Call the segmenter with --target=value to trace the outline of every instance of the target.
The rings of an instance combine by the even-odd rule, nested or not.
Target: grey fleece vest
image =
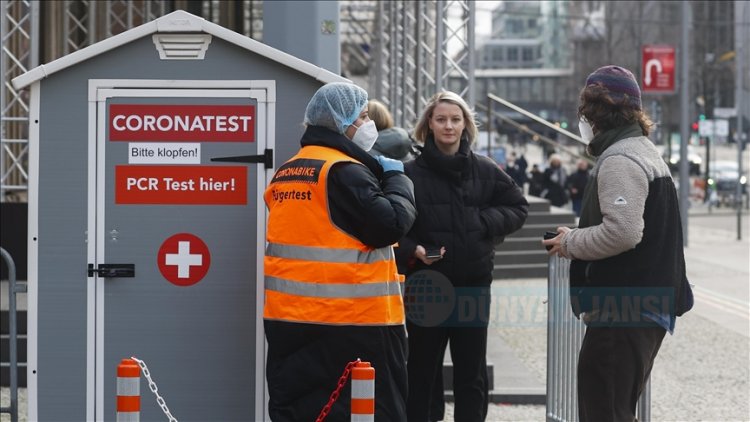
[[[643,213],[643,238],[634,248],[607,258],[591,261],[574,259],[570,269],[571,299],[576,315],[594,310],[596,303],[602,303],[590,297],[605,288],[667,288],[674,296],[674,305],[669,313],[680,315],[689,308],[686,292],[689,288],[685,272],[680,214],[675,186],[667,167],[648,138],[640,136],[620,140],[606,149],[598,159],[587,189],[589,195],[587,207],[596,203],[598,212],[597,178],[611,179],[633,177],[627,174],[600,174],[600,164],[610,157],[616,156],[625,157],[637,164],[637,171],[644,171],[648,180],[648,189],[644,192],[632,192],[628,194],[645,196],[645,207]],[[595,211],[586,223],[590,226],[601,223],[601,211],[597,220]]]

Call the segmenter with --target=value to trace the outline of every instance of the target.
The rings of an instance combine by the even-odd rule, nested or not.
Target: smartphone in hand
[[[437,247],[439,248],[425,248],[426,252],[426,258],[429,259],[438,259],[442,258],[441,249],[441,248]]]
[[[554,238],[559,234],[556,232],[546,231],[543,237],[545,240]],[[551,250],[552,248],[552,246],[551,245],[547,245],[545,246],[546,250]]]

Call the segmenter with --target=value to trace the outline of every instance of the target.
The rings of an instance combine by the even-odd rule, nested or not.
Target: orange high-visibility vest
[[[360,162],[334,149],[317,146],[307,146],[279,168],[265,192],[264,198],[269,211],[267,234],[267,246],[264,260],[265,270],[265,296],[264,319],[335,325],[395,325],[404,323],[404,311],[400,282],[404,279],[397,272],[393,247],[372,248],[335,226],[329,213],[327,179],[331,166],[338,162]]]

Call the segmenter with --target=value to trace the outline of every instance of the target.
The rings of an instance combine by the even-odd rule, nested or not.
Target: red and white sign
[[[645,93],[673,93],[675,90],[675,47],[666,45],[644,45],[642,48],[642,91]]]
[[[251,105],[165,105],[143,104],[109,104],[109,140],[114,141],[183,141],[216,142],[253,142],[255,138],[255,106]]]
[[[115,204],[172,204],[195,205],[247,205],[247,166],[162,166],[140,165],[116,165],[115,170]]]
[[[211,259],[209,249],[203,240],[193,234],[187,233],[179,233],[170,237],[163,242],[158,252],[157,259],[158,268],[165,279],[178,286],[190,286],[199,282],[207,273],[210,267]]]

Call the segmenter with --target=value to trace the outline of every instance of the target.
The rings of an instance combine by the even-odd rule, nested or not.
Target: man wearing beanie
[[[692,294],[686,275],[677,193],[668,168],[648,136],[652,123],[642,110],[640,90],[633,74],[622,67],[610,65],[599,68],[589,75],[581,92],[578,113],[582,137],[589,142],[587,152],[597,160],[584,194],[579,228],[558,227],[558,236],[542,242],[552,247],[549,253],[571,259],[570,276],[570,294],[573,313],[588,325],[578,360],[578,405],[580,421],[634,421],[636,405],[666,332],[674,333],[676,317],[692,308]]]

